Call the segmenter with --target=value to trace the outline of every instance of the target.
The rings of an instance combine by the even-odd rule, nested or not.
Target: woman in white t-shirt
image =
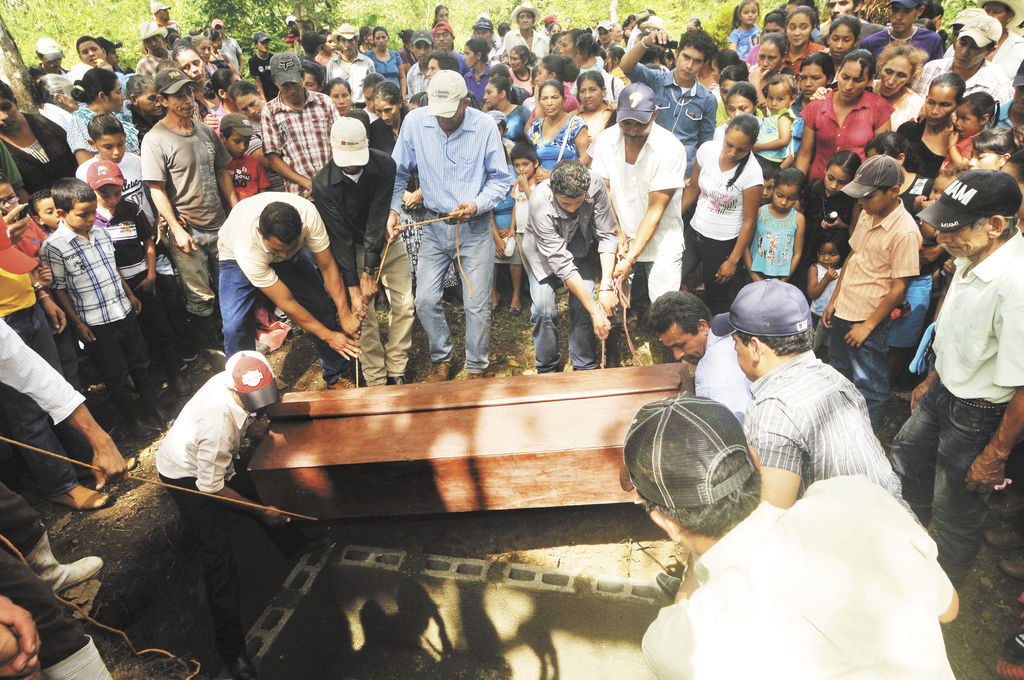
[[[682,208],[684,215],[696,204],[694,215],[685,227],[685,249],[683,263],[683,278],[689,275],[698,264],[702,264],[706,301],[712,314],[727,312],[738,291],[749,279],[743,261],[743,253],[749,246],[754,232],[762,192],[763,178],[760,166],[752,156],[752,150],[758,136],[759,124],[754,115],[740,114],[728,123],[721,141],[706,142],[698,148],[692,175],[698,181],[689,183],[683,195]]]

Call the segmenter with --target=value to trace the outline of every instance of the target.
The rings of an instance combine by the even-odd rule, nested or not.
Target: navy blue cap
[[[643,83],[635,82],[622,89],[618,99],[617,120],[634,120],[646,125],[651,119],[656,109],[655,95],[652,89]]]
[[[907,8],[912,9],[916,7],[924,5],[924,0],[890,0],[890,4],[899,4]]]
[[[796,335],[813,327],[811,313],[806,297],[797,287],[777,279],[766,279],[745,285],[736,297],[728,313],[719,314],[712,319],[711,330],[716,336],[722,337],[737,331],[760,337],[782,337]]]

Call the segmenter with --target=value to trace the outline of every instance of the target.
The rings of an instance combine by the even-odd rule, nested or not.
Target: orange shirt
[[[843,265],[843,279],[835,304],[835,315],[844,320],[854,322],[867,320],[891,289],[893,279],[917,276],[920,272],[919,255],[922,237],[914,219],[901,202],[891,213],[879,222],[875,222],[875,218],[862,211],[850,240],[852,253]]]
[[[799,75],[804,59],[812,53],[822,51],[826,49],[826,47],[811,40],[808,44],[807,48],[797,59],[793,60],[789,58],[788,50],[783,62],[784,64],[790,66],[794,74]]]

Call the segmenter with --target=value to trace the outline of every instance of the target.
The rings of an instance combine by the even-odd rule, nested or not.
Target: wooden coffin
[[[623,438],[639,406],[693,388],[689,367],[683,363],[652,366],[439,383],[372,387],[336,392],[289,393],[270,412],[271,424],[249,464],[250,474],[263,503],[322,518],[397,515],[611,503],[629,500],[618,484]]]

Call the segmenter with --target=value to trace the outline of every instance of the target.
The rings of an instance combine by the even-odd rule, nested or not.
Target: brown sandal
[[[51,502],[65,506],[75,510],[96,510],[105,507],[111,503],[112,497],[109,495],[95,491],[81,485],[78,485],[66,493],[50,498]]]

